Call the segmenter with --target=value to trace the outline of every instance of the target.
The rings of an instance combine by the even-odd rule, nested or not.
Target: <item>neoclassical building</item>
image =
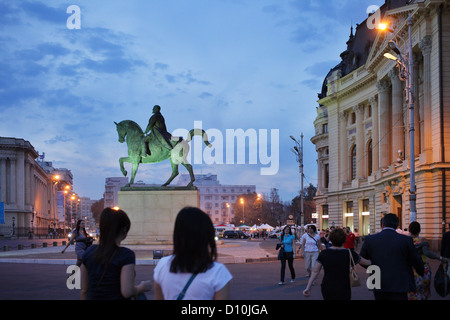
[[[353,229],[357,228],[361,236],[380,231],[380,219],[384,213],[395,213],[400,217],[401,228],[407,228],[409,224],[410,156],[415,158],[415,166],[417,221],[422,225],[422,233],[436,249],[446,224],[450,223],[447,212],[450,204],[447,198],[450,192],[450,173],[445,172],[450,166],[450,35],[450,0],[388,0],[381,8],[381,16],[385,21],[389,21],[394,33],[371,28],[370,17],[357,26],[354,34],[352,29],[346,50],[341,55],[342,61],[330,71],[325,80],[318,102],[315,135],[311,140],[316,145],[319,182],[316,199],[318,222],[321,228],[335,226],[349,226]],[[410,150],[409,131],[410,118],[404,80],[400,79],[397,63],[384,57],[385,53],[392,52],[387,42],[395,39],[401,52],[408,56],[408,15],[412,18],[413,76],[414,94],[414,150]]]
[[[40,156],[30,142],[19,138],[0,137],[0,202],[3,202],[4,212],[3,223],[0,223],[0,236],[8,237],[13,235],[18,236],[27,236],[30,229],[35,235],[39,232],[42,233],[55,226],[60,228],[57,210],[56,194],[58,186],[54,178],[54,174],[61,174],[57,170],[40,165],[36,159]]]

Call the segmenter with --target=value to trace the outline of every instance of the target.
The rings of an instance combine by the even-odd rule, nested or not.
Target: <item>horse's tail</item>
[[[202,136],[204,142],[206,146],[211,147],[212,147],[212,144],[208,141],[208,137],[206,132],[202,129],[193,129],[189,131],[187,139],[187,143],[191,141],[193,136],[198,135]]]

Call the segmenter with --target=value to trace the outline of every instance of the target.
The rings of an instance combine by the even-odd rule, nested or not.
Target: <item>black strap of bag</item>
[[[187,290],[194,279],[197,275],[195,272],[189,279],[185,286],[177,298],[177,300],[182,300],[184,297]]]

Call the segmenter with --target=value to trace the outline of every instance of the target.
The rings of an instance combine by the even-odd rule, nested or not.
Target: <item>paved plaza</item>
[[[59,243],[63,240],[41,240],[36,242],[36,248],[30,249],[31,240],[2,240],[0,244],[0,248],[10,244],[10,251],[0,251],[0,300],[79,300],[80,292],[76,289],[68,289],[66,282],[69,276],[67,272],[69,267],[75,264],[75,254],[73,245],[68,248],[65,254],[61,254],[62,247]],[[322,273],[316,281],[317,285],[312,288],[312,293],[309,298],[305,298],[302,293],[308,280],[304,266],[304,259],[298,258],[293,262],[297,276],[295,283],[290,284],[289,271],[286,267],[286,276],[287,284],[278,286],[280,271],[280,262],[276,260],[275,239],[258,240],[227,240],[218,246],[219,261],[225,264],[232,274],[230,299],[236,301],[303,300],[307,301],[322,300],[320,289]],[[158,260],[153,258],[153,250],[163,250],[163,254],[169,254],[172,246],[155,245],[127,246],[135,251],[137,260],[136,273],[136,281],[152,279],[153,270]],[[361,279],[362,286],[352,289],[352,300],[373,300],[373,295],[365,286],[367,275],[364,268],[357,266],[357,271]],[[432,285],[432,295],[431,300],[450,300],[450,296],[443,298],[438,295]],[[434,274],[440,262],[431,260],[432,269]],[[24,250],[17,250],[15,247],[20,242],[24,243]],[[153,292],[147,292],[147,299],[153,299]],[[43,247],[39,243],[48,241],[48,247]],[[57,242],[57,246],[53,246],[53,242]]]

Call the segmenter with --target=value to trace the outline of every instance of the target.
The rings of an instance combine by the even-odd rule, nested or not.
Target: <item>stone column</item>
[[[347,123],[348,111],[341,111],[339,114],[339,119],[340,131],[339,135],[340,167],[340,171],[341,175],[340,180],[341,183],[345,182],[349,180],[349,174],[348,157],[349,159],[348,150],[348,140]]]
[[[398,153],[399,149],[404,155],[404,131],[403,110],[402,83],[399,77],[398,68],[396,67],[388,72],[391,79],[392,89],[392,161],[396,161],[398,157]]]
[[[6,160],[7,159],[3,158],[1,159],[0,160],[0,201],[3,202],[7,203],[6,194],[6,186],[7,188],[6,181],[7,177],[6,176]]]
[[[371,105],[372,111],[372,174],[374,174],[378,171],[379,167],[379,130],[378,107],[378,102],[376,97],[374,96],[369,99],[369,104]]]
[[[23,153],[18,151],[16,161],[16,171],[17,175],[16,180],[16,186],[17,195],[16,193],[17,204],[17,208],[21,210],[24,210],[25,200],[25,158]]]
[[[378,108],[379,128],[379,167],[382,168],[388,167],[391,163],[391,133],[390,104],[390,84],[387,80],[382,80],[377,83],[378,94],[379,100]]]
[[[365,176],[365,161],[364,152],[365,148],[364,144],[365,138],[364,127],[363,123],[364,117],[364,105],[362,104],[357,105],[354,109],[356,116],[356,179],[363,179]]]
[[[431,151],[432,147],[432,130],[431,107],[431,58],[432,40],[431,36],[425,36],[419,43],[419,47],[422,51],[423,59],[423,96],[424,94],[423,102],[423,106],[424,110],[423,115],[424,126],[423,135],[424,138],[423,143],[423,151],[427,152],[428,151],[430,152],[430,156],[432,155]],[[427,163],[431,161],[431,159],[427,159]]]
[[[9,189],[9,199],[8,199],[10,204],[16,204],[16,183],[17,185],[16,178],[16,158],[14,157],[15,158],[10,158],[9,165],[10,163],[9,180],[9,184],[10,182]]]

